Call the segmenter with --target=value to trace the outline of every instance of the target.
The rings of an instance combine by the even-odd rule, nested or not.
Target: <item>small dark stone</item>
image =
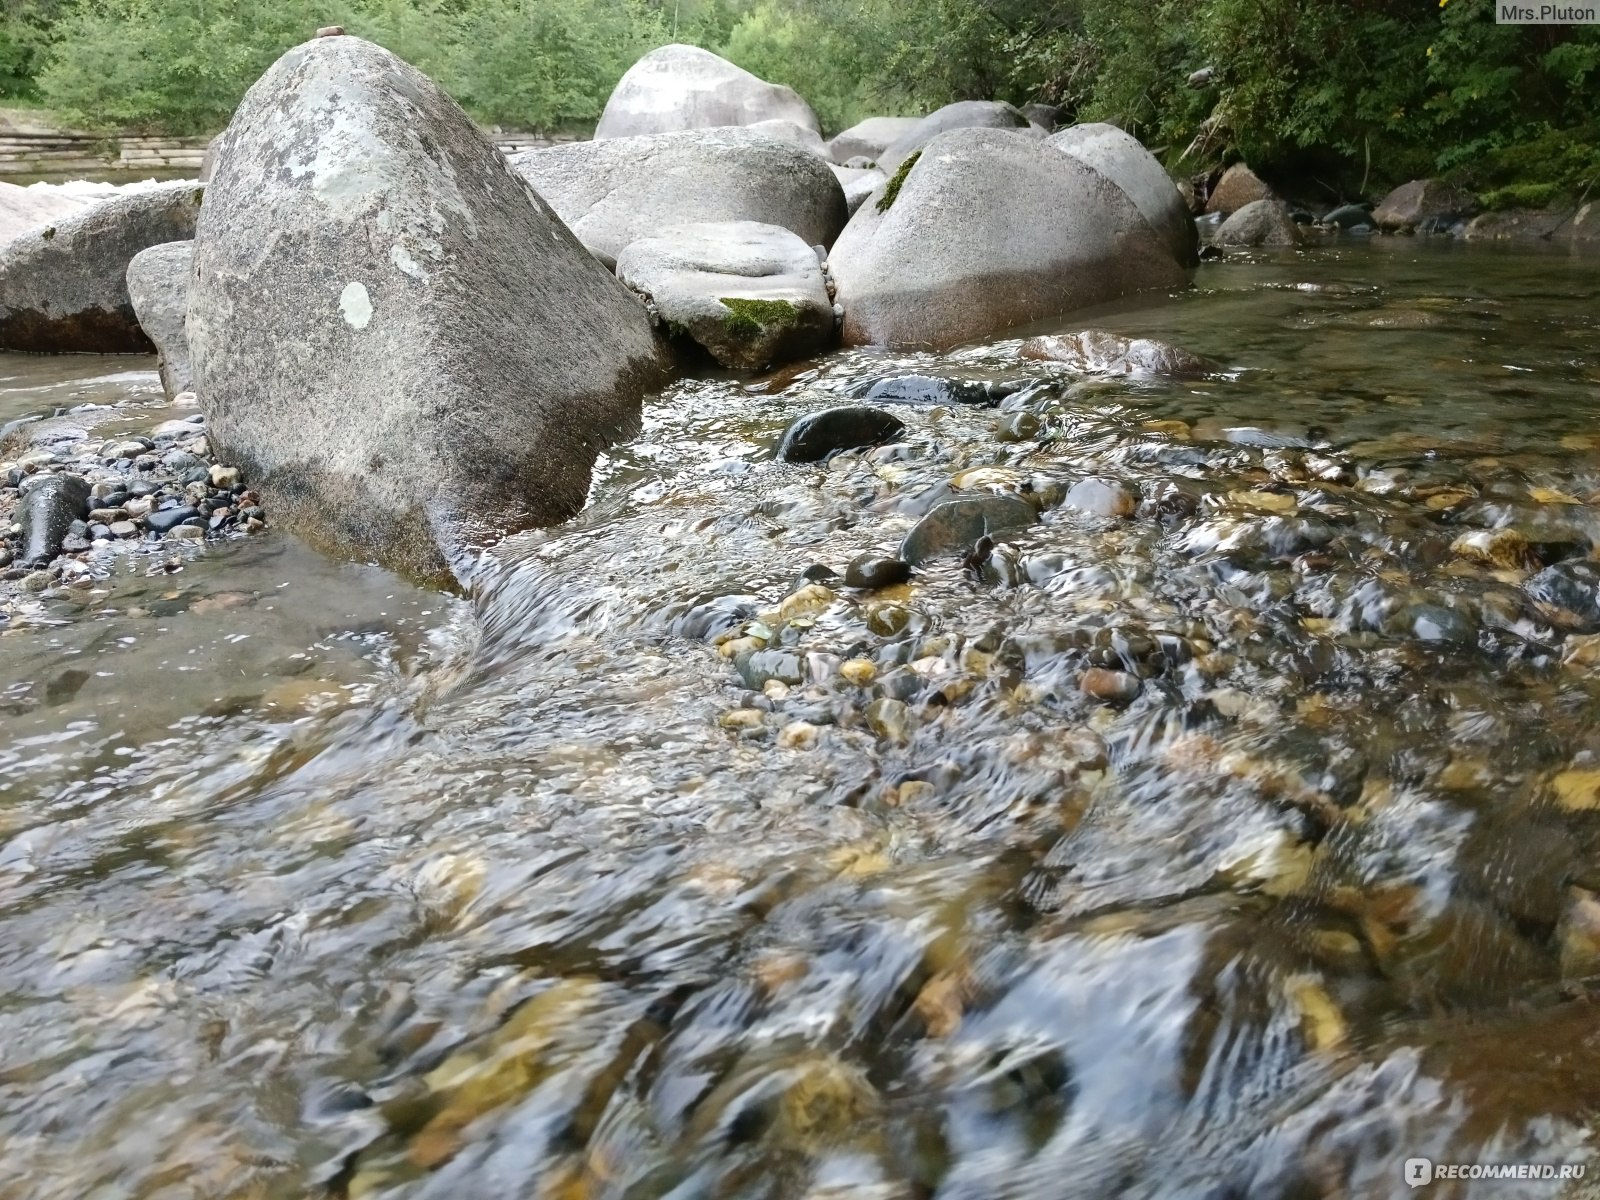
[[[129,484],[126,493],[128,497],[144,497],[152,495],[160,490],[160,485],[156,482],[148,480],[136,480]]]
[[[1545,618],[1562,627],[1587,631],[1600,628],[1600,563],[1585,559],[1574,559],[1557,563],[1539,572],[1524,583],[1524,591],[1534,601]]]
[[[18,558],[24,564],[41,564],[55,557],[74,525],[87,515],[91,489],[87,481],[78,476],[59,474],[42,478],[25,493],[21,506],[21,537]]]
[[[933,405],[946,404],[968,404],[992,406],[1002,397],[982,382],[952,380],[928,376],[912,375],[876,381],[867,392],[865,398],[870,400]]]
[[[89,526],[89,534],[92,539],[105,539],[111,537],[110,526],[106,524],[96,523]]]
[[[850,406],[829,409],[800,418],[786,429],[778,447],[777,458],[789,462],[816,462],[842,450],[874,446],[896,440],[904,431],[904,424],[885,410],[864,406]]]
[[[1034,524],[1038,518],[1035,509],[1025,501],[1011,495],[990,495],[947,501],[934,507],[907,536],[901,548],[900,558],[914,566],[939,557],[964,557],[981,538]]]
[[[203,465],[198,466],[185,471],[181,477],[182,483],[187,484],[208,482],[210,469]]]
[[[861,589],[878,589],[905,582],[911,577],[911,566],[903,560],[869,553],[861,555],[850,562],[846,569],[845,582],[846,587]]]
[[[194,508],[187,506],[182,506],[151,513],[146,518],[146,523],[151,530],[163,533],[181,524],[187,523],[198,515]]]

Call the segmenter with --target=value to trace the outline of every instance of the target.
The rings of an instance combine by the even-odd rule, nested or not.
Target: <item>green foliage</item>
[[[875,108],[869,91],[861,86],[862,75],[876,73],[876,66],[869,62],[861,39],[823,21],[811,9],[778,0],[757,0],[730,30],[724,42],[714,48],[736,64],[767,80],[791,86],[809,101],[824,128],[837,131],[881,110]]]
[[[703,45],[807,97],[830,133],[871,114],[920,113],[960,98],[1060,103],[1075,120],[1109,120],[1137,134],[1176,170],[1195,171],[1243,157],[1260,169],[1326,177],[1330,191],[1374,191],[1401,178],[1441,172],[1496,194],[1530,196],[1529,183],[1576,194],[1596,176],[1593,130],[1600,125],[1600,27],[1496,25],[1492,0],[1350,0],[1338,4],[1283,0],[271,0],[0,0],[0,100],[45,103],[90,128],[138,127],[173,132],[209,132],[222,126],[242,92],[277,55],[322,24],[337,23],[385,45],[437,79],[483,121],[525,129],[580,128],[598,116],[616,79],[642,52],[671,40]],[[1186,87],[1186,77],[1202,67],[1214,72],[1204,87]]]
[[[239,0],[86,0],[76,6],[55,26],[49,56],[36,81],[42,98],[69,121],[92,129],[161,128],[184,134],[219,129],[248,85],[285,49],[315,30],[326,7],[312,0],[278,0],[268,5]]]
[[[546,129],[595,121],[618,78],[638,57],[668,37],[657,14],[625,0],[480,0],[454,19],[439,22],[448,31],[434,74],[462,103],[486,121],[516,127]]]
[[[37,100],[35,79],[50,41],[52,28],[63,12],[65,0],[0,0],[0,98],[8,103],[29,102]]]
[[[730,315],[724,319],[723,324],[730,335],[744,337],[755,337],[761,335],[767,328],[788,326],[796,322],[798,315],[795,305],[788,301],[727,297],[722,297],[719,302],[729,310]]]

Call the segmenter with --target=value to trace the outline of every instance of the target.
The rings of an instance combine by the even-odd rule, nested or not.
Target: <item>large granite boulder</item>
[[[669,330],[694,340],[725,368],[755,370],[822,351],[835,339],[834,315],[823,271],[812,248],[789,230],[752,221],[675,225],[629,244],[617,261],[617,278],[647,298]]]
[[[831,245],[847,218],[844,194],[829,165],[798,147],[755,130],[719,128],[561,145],[515,154],[510,161],[592,253],[610,267],[628,243],[673,225],[714,221],[755,221],[787,228],[810,244]]]
[[[1102,123],[1077,124],[1050,137],[1048,143],[1089,165],[1122,189],[1149,223],[1166,240],[1175,258],[1184,265],[1198,266],[1198,235],[1193,217],[1178,188],[1157,159],[1138,140],[1116,126]]]
[[[1298,246],[1305,240],[1305,235],[1293,220],[1286,203],[1275,199],[1263,199],[1249,203],[1229,217],[1218,227],[1212,239],[1215,244],[1224,246],[1265,247]]]
[[[607,103],[593,135],[596,140],[637,136],[692,129],[750,125],[769,120],[784,120],[818,133],[820,128],[815,114],[805,100],[787,86],[771,84],[711,52],[697,47],[672,43],[652,51],[636,62],[619,80]]]
[[[915,129],[922,119],[917,117],[873,117],[864,120],[836,135],[828,144],[832,161],[842,165],[857,157],[863,157],[876,162],[889,146]]]
[[[1421,179],[1404,183],[1390,192],[1372,213],[1373,222],[1383,231],[1409,232],[1427,224],[1446,224],[1472,215],[1478,209],[1474,197],[1460,188],[1437,179]]]
[[[22,187],[12,183],[0,181],[0,247],[9,244],[22,234],[40,226],[61,220],[81,210],[87,202],[86,198],[67,194],[56,188],[45,186]]]
[[[194,390],[186,327],[186,317],[193,245],[192,241],[179,241],[149,247],[133,257],[126,272],[128,290],[139,324],[159,354],[158,370],[165,393],[170,398],[182,392]]]
[[[778,119],[758,122],[745,127],[768,135],[795,146],[825,161],[830,161],[827,144],[813,128],[798,125],[789,120]]]
[[[920,151],[939,134],[955,129],[978,128],[1028,130],[1040,137],[1046,136],[1042,127],[1035,126],[1012,104],[995,101],[959,101],[945,106],[923,118],[888,146],[877,158],[876,166],[891,177],[907,158]]]
[[[272,508],[274,520],[333,552],[356,555],[441,586],[463,576],[475,550],[505,533],[561,520],[582,507],[599,450],[637,426],[642,394],[665,379],[664,354],[641,303],[592,258],[445,92],[388,51],[355,37],[330,36],[288,50],[250,90],[234,114],[194,239],[188,330],[197,387],[214,452],[235,465]]]
[[[0,251],[0,349],[44,353],[147,353],[152,347],[139,325],[126,285],[127,266],[136,254],[149,246],[192,237],[204,189],[192,182],[177,182],[108,198],[24,234]]]
[[[881,344],[899,348],[943,348],[1004,329],[1146,289],[1184,286],[1189,274],[1122,189],[1085,163],[1019,131],[962,128],[939,135],[900,177],[888,183],[858,211],[831,251],[830,264],[844,316],[845,344]]]
[[[1247,164],[1240,162],[1228,167],[1221,176],[1209,195],[1205,209],[1205,213],[1220,213],[1227,216],[1259,200],[1277,199],[1270,187],[1255,174]]]

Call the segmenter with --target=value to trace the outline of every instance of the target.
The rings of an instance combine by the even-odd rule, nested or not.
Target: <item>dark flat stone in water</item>
[[[850,562],[846,568],[845,586],[859,589],[878,589],[905,582],[911,576],[911,565],[901,559],[873,554],[863,554]]]
[[[25,564],[42,564],[54,558],[59,552],[74,523],[86,517],[89,510],[91,487],[85,479],[74,475],[56,474],[43,479],[28,489],[23,498],[20,522],[22,526],[19,561]]]
[[[155,531],[165,533],[188,520],[199,515],[195,508],[186,506],[150,513],[145,520],[149,528]]]
[[[777,458],[790,462],[816,462],[843,450],[874,446],[894,441],[904,433],[904,424],[890,412],[869,406],[847,406],[829,409],[799,418],[786,429],[778,447]]]
[[[1025,501],[1010,495],[989,495],[948,501],[934,507],[907,536],[901,547],[900,559],[914,566],[940,557],[964,557],[980,539],[997,536],[1001,532],[1030,526],[1038,520],[1033,507]]]
[[[932,405],[959,404],[993,406],[1001,397],[983,383],[919,375],[910,375],[877,381],[872,384],[864,398],[871,400]]]
[[[1222,365],[1177,346],[1147,338],[1129,338],[1102,330],[1089,329],[1076,333],[1032,338],[1022,344],[1018,352],[1021,358],[1060,363],[1077,372],[1093,375],[1150,377],[1201,377],[1223,371]]]

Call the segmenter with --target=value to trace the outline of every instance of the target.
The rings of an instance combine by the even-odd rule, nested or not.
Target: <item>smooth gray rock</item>
[[[843,190],[827,164],[795,146],[756,130],[717,128],[563,145],[515,154],[510,162],[595,256],[611,267],[629,243],[673,225],[713,221],[755,221],[787,228],[810,244],[832,245],[847,217]]]
[[[937,558],[965,555],[981,539],[1032,525],[1037,521],[1037,513],[1031,505],[1016,496],[992,494],[983,496],[950,500],[937,505],[912,529],[903,542],[899,557],[914,567]]]
[[[1212,239],[1215,244],[1248,247],[1298,246],[1304,241],[1304,235],[1291,216],[1287,204],[1275,199],[1264,199],[1249,203],[1228,217],[1216,231]]]
[[[151,246],[133,257],[127,269],[127,286],[139,324],[159,354],[158,370],[165,393],[170,398],[182,392],[194,390],[186,327],[189,279],[192,268],[192,240]]]
[[[0,252],[0,349],[33,352],[147,353],[152,347],[137,322],[125,277],[130,260],[146,247],[192,237],[204,189],[194,182],[177,182],[105,199],[55,222],[25,233]]]
[[[864,120],[836,135],[828,144],[831,158],[842,165],[857,157],[863,157],[875,163],[888,147],[914,130],[923,119],[918,117],[872,117]]]
[[[46,477],[27,489],[22,498],[20,522],[22,527],[18,561],[25,565],[41,565],[48,562],[58,554],[73,522],[85,519],[89,510],[91,487],[86,479],[76,475],[57,474]]]
[[[54,189],[24,187],[0,180],[0,247],[8,244],[24,233],[38,226],[61,220],[83,209],[89,201],[82,197],[70,196]]]
[[[1165,238],[1175,258],[1185,266],[1198,266],[1198,235],[1192,214],[1177,186],[1158,161],[1138,140],[1116,126],[1102,123],[1076,125],[1049,137],[1049,144],[1089,165],[1123,190],[1152,227]]]
[[[879,554],[866,553],[858,556],[848,564],[844,578],[845,587],[872,591],[906,582],[911,576],[911,566],[903,560]]]
[[[840,183],[845,197],[847,210],[852,216],[877,189],[886,182],[886,176],[877,169],[860,169],[834,165],[830,167]]]
[[[757,122],[745,127],[763,133],[795,146],[825,161],[829,161],[828,146],[814,128],[798,125],[788,120],[777,119]]]
[[[689,224],[668,227],[655,236],[636,240],[623,251],[617,262],[617,278],[649,299],[669,329],[682,332],[706,349],[721,366],[752,371],[823,351],[835,338],[832,304],[820,264],[810,246],[793,233],[773,225],[745,221]]]
[[[1121,188],[1078,159],[1017,131],[967,128],[939,134],[906,174],[891,205],[886,190],[859,209],[829,254],[837,299],[845,309],[843,336],[846,345],[878,344],[898,348],[939,349],[1141,290],[1183,286],[1189,275]]]
[[[335,552],[365,558],[441,586],[461,577],[478,548],[509,532],[562,520],[582,507],[598,451],[637,426],[642,394],[666,378],[665,357],[639,301],[593,259],[444,91],[388,51],[355,37],[318,37],[285,53],[250,90],[234,114],[195,237],[187,331],[212,453],[240,469],[278,523]]]
[[[630,137],[692,129],[750,125],[769,120],[784,120],[817,133],[821,129],[810,106],[789,87],[769,83],[709,51],[693,46],[673,44],[655,49],[640,59],[622,76],[608,100],[594,133],[595,140]]]
[[[945,106],[926,116],[884,149],[877,159],[877,167],[891,178],[905,159],[927,146],[935,137],[950,130],[974,128],[1026,130],[1039,137],[1045,136],[1044,128],[1034,125],[1012,104],[995,101],[960,101]]]

